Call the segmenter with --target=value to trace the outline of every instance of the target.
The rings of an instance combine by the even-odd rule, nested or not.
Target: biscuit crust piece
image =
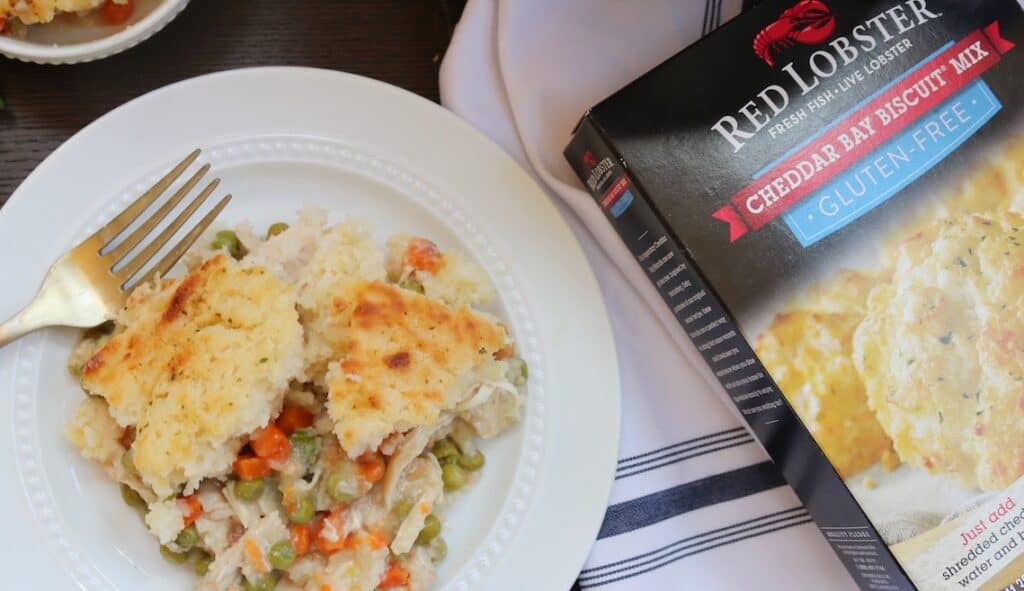
[[[352,458],[377,447],[389,434],[418,426],[436,424],[442,411],[454,409],[475,381],[474,370],[485,363],[494,363],[493,355],[508,342],[505,327],[466,306],[454,309],[409,290],[374,281],[357,283],[350,291],[336,300],[336,305],[348,319],[349,330],[345,356],[328,371],[330,416],[336,421],[335,431],[343,448]]]
[[[204,476],[226,473],[241,443],[240,436],[266,424],[278,410],[289,381],[302,376],[302,334],[292,289],[262,267],[244,266],[220,254],[212,258],[181,280],[165,280],[158,286],[143,286],[132,294],[117,323],[123,328],[84,365],[83,385],[88,392],[105,397],[111,414],[121,426],[135,426],[136,435],[132,448],[134,463],[144,481],[162,496],[187,482],[197,483]]]

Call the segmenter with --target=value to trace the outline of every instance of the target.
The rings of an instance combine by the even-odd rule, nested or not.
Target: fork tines
[[[101,258],[109,264],[108,270],[114,278],[120,282],[120,289],[129,291],[129,282],[168,242],[197,211],[220,184],[220,178],[211,179],[199,193],[170,223],[137,254],[129,258],[128,254],[143,242],[168,215],[188,196],[211,168],[207,163],[193,173],[152,215],[145,219],[122,241],[111,248],[113,241],[141,216],[198,158],[200,150],[196,149],[187,156],[123,211],[94,234],[88,241],[98,245]],[[144,276],[131,283],[131,287],[166,274],[203,233],[232,198],[229,194],[222,197],[213,208],[174,245]]]

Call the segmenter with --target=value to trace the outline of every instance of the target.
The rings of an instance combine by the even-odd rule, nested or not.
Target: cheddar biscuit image
[[[1001,490],[1024,474],[1024,305],[1024,219],[1008,211],[998,219],[971,214],[938,221],[908,238],[897,249],[891,282],[881,284],[870,293],[867,314],[854,336],[854,359],[866,387],[870,406],[889,435],[901,460],[947,477],[965,487],[977,487],[987,490]]]
[[[944,201],[936,217],[952,217],[965,213],[988,214],[1008,210],[1024,215],[1024,138],[1016,137],[1002,145],[1000,149],[990,152],[986,157],[974,170],[952,186],[952,198]]]
[[[891,468],[894,462],[891,442],[869,408],[865,390],[852,359],[852,337],[865,312],[867,295],[876,281],[867,274],[845,270],[811,292],[788,311],[777,315],[769,328],[757,342],[757,353],[791,404],[841,476],[847,478],[879,461]]]
[[[986,154],[964,174],[952,181],[935,200],[905,223],[901,224],[887,236],[883,246],[883,262],[887,265],[894,264],[893,255],[898,252],[900,242],[938,220],[972,214],[998,217],[1007,210],[1024,216],[1024,138],[1015,137]]]

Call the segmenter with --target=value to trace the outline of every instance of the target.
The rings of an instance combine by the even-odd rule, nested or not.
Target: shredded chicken
[[[415,459],[409,466],[402,481],[402,495],[414,501],[412,509],[402,522],[391,544],[391,551],[397,555],[405,554],[411,549],[424,525],[425,520],[436,502],[440,501],[443,495],[443,484],[441,466],[432,455],[426,454]]]
[[[451,416],[443,416],[438,424],[431,426],[420,426],[404,434],[400,439],[393,454],[390,459],[382,484],[384,495],[385,507],[390,510],[395,499],[396,486],[405,470],[415,458],[421,454],[437,432],[446,430],[452,422]]]
[[[288,530],[278,513],[270,513],[247,529],[246,533],[223,552],[219,554],[210,566],[208,573],[196,584],[195,591],[227,591],[239,581],[239,572],[251,570],[253,566],[249,563],[253,560],[247,548],[254,544],[263,551],[274,542],[288,537]]]
[[[436,577],[434,566],[427,550],[421,546],[416,546],[406,555],[403,561],[403,566],[408,570],[409,574],[408,591],[427,591],[434,581]]]

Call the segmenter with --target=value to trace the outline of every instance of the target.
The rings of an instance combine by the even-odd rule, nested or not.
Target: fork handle
[[[50,268],[35,296],[22,310],[0,325],[0,348],[31,331],[50,326],[87,327],[96,326],[115,317],[124,297],[117,283],[110,280],[106,268],[99,273],[88,265],[89,261],[83,261],[79,252],[80,246],[59,258]],[[87,258],[93,256],[87,249]]]
[[[98,306],[94,295],[79,287],[75,277],[71,277],[60,268],[63,262],[63,257],[50,269],[41,287],[32,300],[19,312],[0,325],[0,348],[26,334],[45,327],[61,325],[83,327],[97,325],[113,316]]]
[[[29,305],[0,325],[0,348],[24,335],[44,327],[53,325],[53,321],[48,318],[46,314],[41,314],[38,304],[38,300],[34,300]]]

